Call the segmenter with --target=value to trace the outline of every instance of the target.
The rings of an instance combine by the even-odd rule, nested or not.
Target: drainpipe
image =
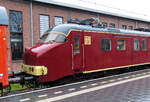
[[[98,12],[97,16],[98,20],[98,23],[100,23],[100,14]]]
[[[135,28],[138,28],[138,22],[136,20],[135,24]]]
[[[122,29],[120,27],[120,18],[118,16],[118,29]]]
[[[31,36],[30,34],[31,40],[31,46],[35,45],[34,44],[33,33],[33,19],[32,6],[32,0],[30,0],[30,28]]]

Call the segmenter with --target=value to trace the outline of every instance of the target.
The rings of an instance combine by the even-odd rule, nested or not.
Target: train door
[[[83,46],[84,48],[83,43],[83,34],[82,33],[84,32],[74,31],[76,32],[72,32],[72,69],[77,73],[81,72],[83,67]]]
[[[132,65],[130,64],[132,64],[132,45],[133,47],[132,43],[133,43],[131,38],[127,36],[128,37],[123,37],[119,36],[121,37],[117,37],[114,39],[116,44],[115,43],[116,46],[114,54],[115,52],[114,60],[115,58],[114,62],[115,60],[114,64],[118,66]]]

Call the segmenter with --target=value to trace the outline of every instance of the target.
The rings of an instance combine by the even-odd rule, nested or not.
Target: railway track
[[[113,80],[117,78],[119,80],[123,80],[125,77],[126,79],[132,77],[130,76],[135,77],[141,75],[143,75],[150,71],[150,68],[146,67],[145,68],[144,67],[142,71],[142,68],[140,68],[133,70],[132,71],[127,69],[122,69],[118,74],[116,71],[109,73],[109,71],[107,72],[103,72],[103,76],[101,71],[99,74],[99,77],[97,73],[95,74],[98,76],[95,76],[94,73],[92,73],[93,75],[89,74],[91,75],[86,74],[88,75],[73,76],[69,76],[71,77],[64,78],[60,80],[58,80],[52,83],[47,83],[43,84],[38,88],[29,88],[25,90],[15,91],[13,91],[9,93],[5,93],[4,96],[1,97],[4,97],[11,96],[15,94],[18,94],[30,92],[37,90],[42,90],[48,88],[56,88],[65,86],[71,84],[77,84],[91,81],[95,81],[100,79],[105,82],[109,80],[110,80],[110,83],[112,79]]]

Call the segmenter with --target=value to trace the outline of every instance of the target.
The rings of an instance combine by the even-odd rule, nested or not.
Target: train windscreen
[[[66,41],[66,37],[63,33],[55,32],[45,32],[41,38],[40,37],[39,43],[44,43],[53,42],[62,43]]]

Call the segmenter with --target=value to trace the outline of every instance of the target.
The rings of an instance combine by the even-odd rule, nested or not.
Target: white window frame
[[[140,40],[138,39],[134,39],[134,51],[139,51],[140,49]],[[136,41],[137,41],[137,42],[136,43]]]
[[[50,16],[49,15],[40,14],[40,38],[46,30],[48,30],[50,28]],[[47,22],[43,20],[43,18],[41,18],[41,17],[45,17],[46,18],[47,17],[48,20],[47,20]],[[41,28],[42,26],[43,28]],[[42,21],[43,20],[43,21]]]
[[[54,25],[56,26],[62,24],[63,24],[63,17],[61,16],[55,16],[54,19]]]

